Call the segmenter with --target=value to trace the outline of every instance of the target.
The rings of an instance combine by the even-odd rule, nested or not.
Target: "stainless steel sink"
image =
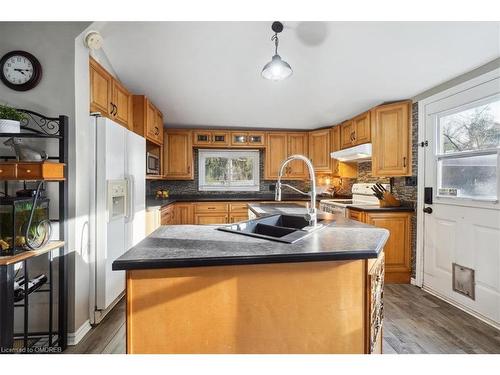
[[[309,226],[309,223],[303,216],[276,214],[277,215],[268,216],[238,223],[227,226],[216,228],[219,230],[232,233],[282,242],[287,243],[293,243],[305,237],[311,233],[324,227],[321,223],[313,227]]]

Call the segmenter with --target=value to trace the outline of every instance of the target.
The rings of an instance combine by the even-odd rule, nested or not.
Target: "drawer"
[[[34,179],[39,179],[43,176],[42,169],[42,164],[31,164],[27,163],[25,164],[18,164],[17,169],[17,178],[20,179],[27,179],[25,180]]]
[[[227,214],[223,213],[218,213],[220,214],[195,214],[195,224],[198,225],[213,225],[224,224],[228,223],[229,219]]]
[[[15,179],[16,177],[16,165],[14,164],[0,164],[0,180],[7,179]]]
[[[363,222],[363,212],[359,211],[350,210],[349,208],[348,213],[348,218],[354,220],[358,221]]]
[[[196,203],[194,209],[196,214],[197,213],[213,213],[211,212],[227,213],[228,208],[228,204],[224,202],[211,202],[209,203]]]
[[[248,209],[248,204],[244,202],[237,202],[233,203],[229,203],[229,209],[231,213],[236,212],[244,212],[246,213]]]

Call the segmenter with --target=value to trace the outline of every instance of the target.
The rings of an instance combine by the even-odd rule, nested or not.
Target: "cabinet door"
[[[171,180],[190,180],[194,179],[193,166],[192,136],[192,132],[180,130],[176,131],[170,130],[165,133],[164,160],[164,178]]]
[[[212,133],[209,131],[199,131],[195,130],[194,132],[193,130],[193,145],[196,146],[204,146],[211,145],[211,141]]]
[[[380,106],[374,109],[372,113],[373,128],[372,141],[373,152],[372,157],[372,175],[377,176],[404,176],[411,175],[411,121],[410,116],[411,102],[403,102]]]
[[[229,134],[228,132],[220,131],[213,131],[211,135],[211,140],[213,145],[216,146],[229,146],[230,143]]]
[[[283,160],[287,159],[287,134],[285,133],[271,132],[267,134],[267,143],[265,155],[265,179],[278,179],[279,169],[281,164]]]
[[[263,132],[250,132],[248,135],[248,145],[251,146],[264,146],[265,144],[265,133]]]
[[[348,148],[353,146],[354,138],[354,127],[352,121],[346,121],[341,125],[340,144],[340,148],[343,149]]]
[[[248,133],[246,132],[231,132],[231,145],[234,146],[246,146],[248,143]]]
[[[371,129],[370,112],[366,112],[356,117],[352,120],[353,124],[354,132],[354,144],[358,145],[359,144],[369,143],[371,140]]]
[[[113,80],[113,103],[114,105],[112,115],[114,120],[129,129],[133,131],[132,116],[132,96],[125,87],[115,80]]]
[[[340,149],[340,126],[336,126],[331,129],[331,150],[332,152],[339,151]],[[339,164],[340,164],[338,160],[336,159],[331,159],[332,167],[331,171],[334,176],[337,177],[340,175]]]
[[[159,131],[156,137],[158,143],[163,144],[164,132],[164,128],[163,113],[158,110],[156,110],[155,117],[155,128],[159,129]]]
[[[389,230],[390,235],[384,247],[386,276],[387,282],[398,282],[409,283],[411,272],[411,256],[410,252],[411,242],[410,224],[411,220],[411,214],[403,212],[375,213],[367,212],[365,218],[365,223]]]
[[[90,112],[99,112],[104,116],[110,117],[111,107],[112,99],[112,87],[113,77],[93,59],[89,58],[90,80]]]
[[[153,142],[158,143],[160,129],[157,123],[157,111],[153,104],[147,98],[145,102],[146,107],[145,110],[146,138]]]
[[[309,133],[309,157],[313,165],[316,172],[331,172],[331,168],[330,145],[331,147],[330,129],[325,129],[323,130],[314,131]]]
[[[236,223],[242,221],[248,220],[248,213],[235,213],[229,215],[229,223]]]
[[[287,133],[288,145],[288,150],[287,157],[295,154],[304,155],[308,155],[308,137],[307,133]],[[308,178],[308,170],[305,163],[299,160],[295,160],[288,163],[289,167],[287,170],[286,178],[299,180],[300,179]]]
[[[209,225],[220,224],[224,224],[228,223],[228,216],[226,212],[226,214],[220,213],[222,214],[195,214],[195,224],[198,225]]]
[[[180,225],[185,225],[194,224],[194,214],[193,205],[190,203],[176,203],[175,206],[175,224]]]
[[[161,219],[161,225],[170,225],[174,223],[174,207],[172,206],[168,206],[164,208],[163,207],[160,211]]]

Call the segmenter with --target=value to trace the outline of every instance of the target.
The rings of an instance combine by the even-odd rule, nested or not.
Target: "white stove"
[[[379,206],[379,199],[373,195],[374,193],[371,188],[376,185],[373,183],[358,183],[353,185],[351,192],[352,192],[352,199],[325,199],[320,201],[320,210],[323,211],[333,213],[338,213],[346,216],[348,206],[357,205]],[[390,184],[381,184],[388,192],[390,189]]]

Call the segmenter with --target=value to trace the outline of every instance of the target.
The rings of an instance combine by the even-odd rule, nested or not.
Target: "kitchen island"
[[[324,227],[293,243],[284,243],[219,231],[216,226],[173,225],[161,227],[113,263],[113,270],[125,270],[127,274],[127,353],[364,353],[381,352],[383,269],[383,247],[388,237],[388,231],[330,214],[320,214],[319,218]],[[260,216],[270,215],[270,209],[261,208]],[[299,206],[284,209],[305,209]]]

